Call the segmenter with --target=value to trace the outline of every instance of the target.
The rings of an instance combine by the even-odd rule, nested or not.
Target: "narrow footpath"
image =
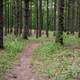
[[[45,80],[43,79],[39,79],[38,77],[32,69],[32,67],[30,63],[30,60],[32,56],[33,50],[39,46],[39,43],[34,42],[29,44],[28,44],[21,54],[19,56],[19,63],[16,64],[13,68],[14,69],[12,69],[6,74],[5,79],[6,80]]]

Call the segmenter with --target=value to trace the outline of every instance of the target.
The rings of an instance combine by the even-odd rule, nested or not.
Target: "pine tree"
[[[29,31],[29,0],[24,0],[24,28],[23,37],[24,39],[28,39]]]
[[[0,48],[3,48],[3,0],[0,0]]]
[[[16,0],[14,2],[14,33],[17,37],[18,33],[18,26],[19,28],[18,19],[18,1]]]
[[[46,32],[46,36],[49,37],[49,32],[48,34],[49,26],[49,0],[47,0],[47,21]]]
[[[38,5],[39,1],[40,0],[37,0],[36,3],[36,38],[40,37],[39,36],[39,22],[38,18],[39,20],[38,16],[39,18],[38,13],[39,15],[38,8],[39,3]]]
[[[58,42],[63,45],[64,44],[63,41],[63,37],[64,25],[64,0],[59,0],[59,7],[58,11],[59,9],[58,16],[59,20],[58,27],[58,32],[56,38],[56,42]]]
[[[78,16],[79,14],[78,19],[78,28],[79,30],[78,37],[80,37],[80,0],[78,0]]]
[[[39,15],[39,22],[40,20],[39,24],[40,22],[39,31],[39,37],[41,37],[42,30],[43,24],[43,18],[42,5],[42,0],[39,0],[39,12],[40,10]]]
[[[56,15],[57,16],[56,12],[57,4],[57,0],[54,0],[54,20],[53,24],[54,22],[53,28],[54,26],[53,31],[56,31],[56,17],[57,19]],[[54,35],[55,37],[55,32],[53,33]]]

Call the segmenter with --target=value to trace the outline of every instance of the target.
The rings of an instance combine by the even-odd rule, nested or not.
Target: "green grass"
[[[37,42],[41,43],[41,46],[35,50],[33,55],[31,63],[34,65],[34,70],[35,68],[36,72],[43,76],[46,76],[52,79],[53,80],[73,80],[73,79],[76,75],[80,73],[80,51],[71,49],[67,49],[63,46],[62,46],[59,44],[54,43],[55,37],[52,36],[52,33],[49,38],[46,38],[46,36],[42,36],[41,38],[36,39],[35,36],[30,37],[29,40],[25,40],[20,37],[15,38],[17,37],[10,35],[9,35],[4,38],[5,49],[3,50],[1,50],[0,55],[0,80],[4,80],[4,78],[3,78],[6,71],[8,71],[11,67],[12,69],[12,65],[17,62],[16,58],[22,51],[26,44],[30,43],[31,42]],[[77,45],[79,48],[80,44],[80,38],[79,38],[75,35],[76,36],[71,35],[68,35],[64,34],[64,41],[65,45],[71,46],[70,45],[74,46],[72,45]]]
[[[40,43],[47,41],[49,41],[48,37],[47,39],[46,36],[42,36],[42,38],[35,39],[37,38],[34,36],[30,37],[29,40],[24,40],[22,37],[18,36],[20,37],[16,37],[13,35],[6,35],[8,36],[4,37],[4,45],[5,49],[1,50],[0,53],[0,80],[4,80],[4,75],[6,72],[7,71],[11,68],[12,68],[13,64],[17,62],[17,58],[16,60],[17,55],[19,55],[22,51],[25,46],[31,42],[42,42]]]
[[[65,45],[76,45],[80,46],[80,38],[76,35],[69,34],[69,35],[64,34],[64,41]]]
[[[59,44],[57,44],[53,42],[49,41],[49,42],[44,43],[39,47],[35,50],[31,61],[31,65],[32,63],[34,68],[36,72],[36,73],[42,76],[47,76],[47,77],[51,79],[49,80],[74,80],[74,78],[78,75],[80,75],[80,50],[69,48],[71,49],[65,48],[67,47],[62,46]],[[76,45],[78,45],[80,41],[80,39],[76,36],[70,35],[66,36],[68,35],[64,35],[64,41],[65,45],[73,45],[71,46]]]
[[[5,80],[3,79],[5,72],[9,69],[10,69],[14,62],[16,62],[16,56],[21,52],[25,45],[26,43],[27,45],[27,41],[19,37],[16,38],[14,35],[12,38],[12,35],[9,35],[4,38],[4,43],[5,49],[3,50],[1,50],[0,55],[0,80]]]

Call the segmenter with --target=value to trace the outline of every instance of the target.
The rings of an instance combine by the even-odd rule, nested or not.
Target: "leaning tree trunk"
[[[59,42],[62,46],[63,44],[63,37],[64,25],[64,0],[60,0],[59,3],[59,14],[58,12],[59,17],[58,30],[57,37],[56,38],[56,42]]]
[[[3,0],[0,0],[0,48],[3,48]]]
[[[24,0],[24,28],[23,37],[24,39],[28,39],[29,29],[29,0]]]

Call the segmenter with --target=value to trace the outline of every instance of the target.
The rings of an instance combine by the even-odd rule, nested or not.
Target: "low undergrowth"
[[[16,58],[16,57],[22,50],[27,42],[27,41],[19,37],[16,38],[15,36],[9,35],[5,37],[4,40],[4,48],[6,49],[2,50],[1,49],[0,56],[0,80],[4,80],[4,78],[3,78],[6,71],[11,68],[12,64],[17,61]]]
[[[16,58],[18,54],[19,55],[22,51],[26,45],[27,44],[31,43],[32,42],[38,42],[43,43],[41,42],[45,43],[45,41],[49,41],[48,37],[47,39],[46,36],[42,36],[42,38],[35,39],[37,38],[34,36],[30,37],[29,40],[26,40],[21,37],[20,36],[16,37],[13,35],[6,35],[8,36],[4,37],[4,49],[0,51],[0,80],[4,80],[4,76],[7,70],[8,71],[9,71],[10,67],[11,69],[15,62],[16,64],[17,60]]]
[[[71,48],[70,49],[65,47],[66,44],[67,45],[73,45],[73,43],[77,45],[78,43],[79,45],[79,38],[74,37],[71,35],[65,36],[66,40],[65,38],[64,41],[65,45],[64,46],[62,46],[59,44],[52,42],[47,42],[43,44],[35,50],[32,58],[31,63],[32,64],[35,71],[35,72],[41,76],[45,76],[49,78],[49,80],[75,80],[76,77],[80,75],[80,50],[78,49],[79,50]],[[72,41],[74,42],[69,42]]]

